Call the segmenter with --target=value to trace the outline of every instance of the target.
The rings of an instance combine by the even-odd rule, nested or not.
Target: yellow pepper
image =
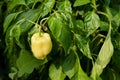
[[[52,49],[52,42],[49,34],[47,33],[40,33],[42,34],[38,33],[37,33],[33,34],[33,36],[31,38],[31,49],[35,58],[39,59],[43,59],[49,54]]]

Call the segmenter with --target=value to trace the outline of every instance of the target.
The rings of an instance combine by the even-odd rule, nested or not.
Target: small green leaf
[[[104,0],[105,4],[109,6],[110,2],[110,0]]]
[[[20,56],[17,60],[17,66],[19,71],[18,72],[18,77],[20,77],[27,73],[29,74],[33,72],[34,68],[36,68],[40,66],[41,65],[45,64],[47,61],[47,59],[43,60],[38,60],[33,57],[31,53],[31,52],[28,51],[23,49],[22,51],[21,49]]]
[[[35,2],[35,1],[39,1],[37,0],[26,0],[26,4],[28,5]]]
[[[26,3],[27,5],[39,2],[43,1],[41,0],[26,0]]]
[[[17,78],[17,72],[18,72],[16,68],[14,67],[10,68],[13,70],[11,71],[13,72],[9,73],[9,77],[13,80],[15,79],[16,76]]]
[[[112,15],[110,7],[106,6],[105,7],[105,12],[110,16],[108,17],[112,20],[113,19],[113,15]]]
[[[53,64],[52,63],[49,69],[49,75],[51,79],[52,80],[64,80],[65,76],[65,75],[62,71],[62,67],[60,65],[58,68]]]
[[[113,19],[117,25],[118,27],[120,24],[120,10],[113,18]]]
[[[79,6],[80,6],[90,3],[90,0],[76,0],[74,4],[74,7]]]
[[[100,22],[100,27],[101,31],[108,31],[109,29],[109,24],[107,22],[101,21]]]
[[[66,0],[62,2],[58,2],[57,6],[58,10],[61,10],[67,12],[72,13],[72,11],[71,4],[69,0]]]
[[[77,34],[81,34],[82,36],[82,34],[86,35],[85,31],[84,27],[85,29],[85,25],[83,21],[81,20],[75,20],[74,23],[75,28],[74,26],[74,32]]]
[[[116,33],[114,37],[112,39],[114,45],[114,49],[115,48],[117,53],[119,53],[120,47],[120,33]]]
[[[21,44],[19,38],[20,40],[21,30],[19,23],[17,26],[17,24],[13,26],[15,27],[12,28],[12,33],[15,35],[13,35],[16,41],[16,44],[19,45],[20,48],[26,48]]]
[[[89,12],[87,13],[86,13],[84,21],[85,23],[85,28],[87,32],[87,36],[88,36],[97,30],[100,25],[100,19],[98,15],[94,12]]]
[[[80,50],[84,55],[90,59],[92,59],[92,58],[89,45],[89,39],[82,36],[78,34],[75,34],[76,44]]]
[[[44,2],[42,3],[43,4],[39,6],[39,10],[41,11],[41,15],[42,17],[46,16],[50,11],[51,13],[51,11],[54,6],[55,2],[55,0],[44,0]]]

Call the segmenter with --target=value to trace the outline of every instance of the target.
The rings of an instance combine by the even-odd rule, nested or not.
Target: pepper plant
[[[3,45],[5,44],[5,46],[0,46],[5,51],[2,54],[4,58],[4,63],[6,67],[4,68],[6,72],[2,75],[1,79],[6,80],[120,80],[120,22],[120,0],[4,0],[0,2],[0,11],[3,16],[2,21],[3,19],[3,25],[1,22],[3,29],[3,37],[1,37]],[[44,39],[40,38],[44,33],[48,34],[49,38]],[[36,34],[38,32],[37,38],[32,36]],[[45,55],[44,53],[45,50]]]

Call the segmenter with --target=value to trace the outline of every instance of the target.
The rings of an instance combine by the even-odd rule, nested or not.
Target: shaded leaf
[[[10,11],[15,7],[19,5],[26,5],[25,2],[25,0],[12,0],[12,1],[9,6],[8,9]]]
[[[76,0],[74,4],[74,7],[79,6],[80,6],[90,3],[90,0]]]
[[[6,32],[5,38],[6,48],[7,49],[9,54],[13,52],[12,51],[14,46],[15,41],[14,43],[13,37],[12,28],[14,25],[11,25]]]
[[[75,42],[77,46],[79,49],[83,54],[84,55],[89,58],[92,59],[92,58],[89,45],[89,38],[86,38],[86,33],[84,28],[84,24],[82,20],[76,20],[74,23],[74,27],[75,25],[74,29],[75,35],[74,33],[75,41]]]
[[[62,45],[66,53],[68,53],[68,50],[72,42],[72,34],[69,27],[69,23],[68,25],[64,19],[63,19],[59,13],[54,13],[56,14],[51,17],[50,18],[48,22],[48,27],[49,25],[50,30],[55,38],[58,40],[56,41],[59,41]]]
[[[108,31],[109,29],[109,24],[107,22],[101,21],[100,22],[100,27],[102,31]]]
[[[11,68],[13,72],[9,73],[9,77],[13,80],[14,80],[17,75],[17,71],[18,72],[16,68],[14,67]]]
[[[86,35],[85,31],[84,27],[85,29],[85,25],[82,20],[75,20],[74,23],[74,32],[77,34]]]
[[[101,75],[102,80],[118,80],[114,78],[116,78],[116,76],[113,70],[109,68],[106,68]]]
[[[90,80],[90,79],[87,75],[83,70],[81,66],[79,57],[76,51],[76,48],[75,45],[72,49],[76,56],[76,64],[74,65],[78,66],[77,70],[78,68],[77,72],[78,71],[72,78],[72,80]]]
[[[76,64],[76,57],[74,53],[73,52],[69,52],[71,53],[67,56],[66,57],[66,58],[63,64],[63,70],[66,75],[71,79],[75,74],[76,73],[78,68],[75,64]],[[68,65],[69,65],[69,66],[68,67]]]
[[[92,59],[92,58],[89,46],[89,39],[84,37],[85,36],[78,35],[80,34],[75,34],[76,44],[80,50],[84,55],[90,59]]]
[[[112,59],[114,66],[115,66],[119,69],[120,69],[120,50],[118,50],[116,49],[112,58]],[[119,71],[120,71],[120,70],[119,70]]]
[[[52,80],[64,80],[65,76],[65,75],[62,71],[62,67],[60,65],[58,68],[53,64],[52,63],[49,69],[49,75],[51,79]]]
[[[8,29],[6,33],[6,38],[5,36],[6,44],[7,48],[9,53],[11,54],[13,50],[14,45],[15,47],[15,42],[20,48],[24,48],[25,47],[21,44],[19,39],[20,39],[21,32],[20,28],[20,24],[14,24],[16,25],[11,25]]]
[[[109,5],[110,4],[110,0],[104,0],[105,4]]]
[[[34,22],[40,17],[37,17],[41,14],[40,13],[39,9],[32,9],[26,12],[24,12],[18,16],[20,17],[17,18],[17,22],[21,21],[19,20],[25,20],[19,23],[22,24],[20,26],[21,30],[21,34],[25,33],[26,32],[31,29],[31,28],[33,24],[33,23],[30,22]]]
[[[34,69],[35,68],[39,67],[41,65],[45,64],[47,61],[47,59],[43,60],[39,60],[35,59],[29,51],[23,49],[22,51],[21,49],[20,56],[17,60],[17,66],[19,71],[18,72],[18,77],[20,77],[27,73],[28,74],[32,73]]]
[[[16,44],[21,48],[25,48],[20,42],[20,37],[21,33],[20,24],[17,25],[17,24],[13,26],[12,31],[12,33],[15,35],[13,35],[16,41]]]
[[[75,46],[71,48],[70,47],[70,52],[68,56],[65,60],[63,64],[63,70],[65,73],[70,79],[71,80],[89,80],[89,78],[86,73],[82,70],[79,59],[78,55],[76,51],[76,47]],[[70,66],[67,66],[68,65]]]
[[[118,27],[120,24],[120,10],[113,18],[113,19],[117,25]]]
[[[14,19],[16,17],[17,13],[11,13],[13,14],[9,14],[5,19],[4,24],[4,31],[5,33],[8,28],[10,24]]]

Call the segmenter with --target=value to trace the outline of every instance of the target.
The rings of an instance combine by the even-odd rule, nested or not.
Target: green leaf
[[[97,77],[95,76],[100,76],[103,71],[103,70],[107,65],[110,61],[113,54],[114,50],[111,40],[111,31],[109,28],[109,31],[105,40],[101,48],[97,58],[94,65],[93,65],[91,77],[94,79]]]
[[[25,0],[12,0],[12,1],[9,6],[8,9],[10,11],[15,7],[19,5],[26,5],[25,2]]]
[[[46,16],[50,11],[51,13],[51,11],[54,6],[55,2],[55,0],[44,0],[44,2],[42,3],[43,4],[39,6],[39,10],[41,11],[41,15],[42,17]]]
[[[120,69],[120,52],[119,54],[120,50],[118,50],[116,49],[112,58],[112,59],[114,66],[115,66],[119,69]],[[120,71],[120,70],[119,70],[119,71]]]
[[[86,33],[84,28],[84,24],[82,20],[75,20],[74,23],[74,27],[75,25],[74,29],[75,35],[74,33],[75,41],[76,45],[78,48],[83,54],[84,55],[90,59],[92,59],[92,58],[90,50],[89,42],[89,38],[86,38]]]
[[[120,10],[113,18],[113,19],[117,25],[118,27],[120,24]]]
[[[110,4],[110,0],[104,0],[105,4],[109,5]]]
[[[113,16],[111,12],[112,10],[109,8],[111,7],[105,6],[105,11],[109,16],[109,17],[112,21],[113,17]]]
[[[100,27],[101,31],[108,31],[109,29],[109,24],[107,22],[101,21],[100,22]]]
[[[53,64],[52,63],[49,69],[49,75],[51,79],[52,80],[64,80],[65,76],[65,75],[62,71],[62,67],[60,65],[58,68]]]
[[[76,56],[76,64],[74,65],[78,66],[77,71],[78,71],[72,78],[72,80],[90,80],[90,79],[87,75],[83,70],[81,66],[79,57],[76,51],[76,47],[74,46],[72,49]]]
[[[116,33],[114,37],[112,39],[114,46],[114,48],[116,49],[116,53],[118,51],[119,53],[120,47],[120,33]]]
[[[17,72],[18,72],[16,68],[14,67],[11,68],[13,72],[9,73],[9,76],[12,80],[16,79],[14,78],[17,77]]]
[[[49,25],[50,30],[55,38],[56,38],[56,40],[60,42],[62,45],[65,51],[65,53],[68,53],[69,48],[72,43],[72,34],[69,27],[69,24],[67,23],[66,22],[59,13],[54,13],[56,14],[51,17],[50,18],[48,22],[48,27]]]
[[[90,3],[90,0],[76,0],[74,4],[74,7],[79,6],[80,6]]]
[[[72,11],[71,4],[69,0],[66,0],[62,2],[58,2],[57,6],[58,10],[67,12],[72,13]]]
[[[22,12],[15,12],[17,13],[12,13],[8,15],[5,19],[3,26],[4,26],[4,31],[5,33],[8,28],[11,22],[15,20],[14,19],[18,16],[17,15],[21,13]]]
[[[27,5],[31,5],[31,3],[33,7],[34,6],[35,8],[36,3],[44,1],[42,0],[25,0]]]
[[[63,70],[65,73],[70,79],[71,80],[89,80],[89,78],[86,73],[82,70],[79,59],[78,55],[76,51],[76,47],[74,45],[71,49],[70,47],[70,52],[66,59],[65,60],[63,64]]]
[[[115,51],[114,49],[114,54],[112,58],[112,65],[113,63],[114,67],[116,67],[116,69],[119,73],[120,69],[120,34],[118,33],[117,32],[114,36],[113,38],[112,36],[112,40],[114,47]],[[118,69],[117,70],[117,68],[118,68]]]
[[[75,28],[74,26],[74,31],[77,35],[78,34],[84,35],[82,34],[86,35],[85,31],[84,27],[85,29],[84,25],[85,26],[84,22],[81,20],[75,20],[74,23]]]
[[[8,51],[8,53],[12,53],[14,45],[13,35],[12,30],[11,28],[15,25],[11,25],[6,32],[5,38],[6,48]]]
[[[37,0],[26,0],[26,4],[28,5],[35,2],[35,1],[39,1]]]
[[[20,41],[21,31],[20,24],[15,24],[12,29],[11,28],[13,35],[14,33],[13,37],[15,38],[15,42],[20,48],[24,49],[25,48],[24,43],[23,45]]]
[[[30,30],[28,29],[32,29],[31,28],[33,24],[34,23],[30,23],[36,21],[38,17],[38,16],[40,13],[38,9],[35,10],[30,10],[26,12],[21,13],[17,18],[17,19],[13,25],[11,26],[10,27],[7,32],[6,35],[6,43],[9,53],[13,52],[12,51],[12,49],[14,45],[14,44],[16,40],[16,44],[21,48],[25,48],[24,44],[25,45],[23,42],[22,44],[20,40],[21,40],[21,35],[28,31]]]
[[[20,26],[21,25],[14,25],[13,29],[12,27],[13,30],[12,31],[14,35],[13,35],[18,43],[19,43],[20,33],[21,33]]]
[[[18,72],[18,77],[20,77],[27,73],[28,74],[32,73],[34,69],[35,68],[39,67],[41,65],[45,64],[47,61],[47,59],[43,60],[38,60],[33,57],[31,53],[31,52],[28,51],[23,49],[22,51],[21,49],[20,56],[17,60],[17,66],[19,71]]]
[[[71,79],[75,74],[76,73],[78,68],[77,69],[76,62],[76,57],[74,53],[72,53],[72,50],[67,57],[66,55],[66,57],[63,64],[63,70],[66,75]]]
[[[34,3],[41,2],[43,0],[26,0],[26,4],[28,5]]]
[[[109,68],[106,68],[101,75],[102,80],[117,80],[116,77],[115,71]]]
[[[94,12],[89,12],[87,13],[86,13],[84,21],[85,23],[85,28],[87,32],[87,36],[88,36],[97,30],[100,25],[100,19],[98,15]]]
[[[92,58],[89,45],[89,39],[84,37],[85,36],[78,35],[80,34],[75,34],[76,44],[80,50],[84,55],[90,59],[92,59]]]
[[[22,15],[21,13],[17,19],[17,24],[19,21],[21,25],[20,26],[21,30],[21,34],[22,34],[30,30],[33,24],[39,17],[40,13],[39,9],[32,9],[26,12],[23,12]],[[25,20],[21,22],[20,21],[20,20]]]
[[[16,13],[11,13],[13,14],[9,14],[5,19],[4,24],[4,32],[7,32],[5,31],[9,28],[8,27],[15,17],[16,15]]]
[[[26,48],[20,43],[20,39],[19,41],[21,33],[20,24],[16,24],[11,26],[10,26],[6,33],[6,38],[5,36],[6,41],[6,45],[9,53],[12,53],[14,45],[15,45],[15,43],[21,48]]]

